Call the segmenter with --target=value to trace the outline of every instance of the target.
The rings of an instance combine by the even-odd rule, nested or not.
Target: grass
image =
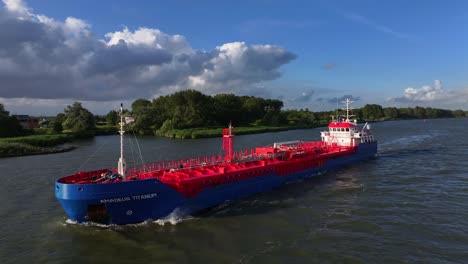
[[[117,126],[107,125],[98,125],[97,127],[96,125],[95,133],[96,137],[98,135],[112,135],[117,134],[119,129],[118,128]]]
[[[62,152],[71,150],[75,148],[74,146],[62,147],[63,148],[51,147],[44,147],[34,146],[29,144],[13,142],[4,142],[2,139],[0,142],[0,157],[4,157],[21,156],[28,155],[45,154]]]
[[[0,138],[0,143],[20,143],[37,147],[47,147],[54,146],[68,142],[73,139],[73,135],[63,134],[42,134],[38,135],[34,135],[18,137],[6,138]]]
[[[0,138],[0,157],[22,156],[27,155],[45,154],[62,152],[74,149],[74,146],[60,147],[55,147],[58,145],[63,144],[72,140],[74,136],[66,134],[40,134],[38,135],[34,135],[17,137],[7,138]]]

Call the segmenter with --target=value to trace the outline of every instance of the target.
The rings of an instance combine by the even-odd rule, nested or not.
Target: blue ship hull
[[[273,173],[205,189],[192,198],[187,198],[172,188],[156,179],[152,179],[104,184],[65,184],[55,181],[55,195],[72,221],[83,222],[93,221],[108,224],[125,224],[142,222],[151,219],[159,219],[168,215],[176,209],[183,214],[188,214],[217,205],[229,200],[234,200],[273,189],[283,184],[314,176],[320,173],[374,157],[377,151],[377,142],[360,144],[354,155],[329,160],[321,167],[281,176]]]

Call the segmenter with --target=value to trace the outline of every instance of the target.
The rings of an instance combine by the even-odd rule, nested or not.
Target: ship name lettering
[[[157,197],[157,193],[149,193],[147,194],[137,195],[129,197],[122,197],[116,198],[102,199],[101,198],[100,203],[114,203],[127,202],[133,200],[142,200],[155,198]]]
[[[132,199],[129,197],[121,197],[117,198],[103,199],[102,200],[101,198],[100,203],[116,203],[129,201]]]
[[[140,195],[132,196],[133,200],[138,200],[151,199],[157,197],[157,193],[148,193],[150,194],[146,194]]]

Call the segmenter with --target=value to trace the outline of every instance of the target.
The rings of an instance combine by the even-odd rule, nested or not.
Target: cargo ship
[[[126,167],[123,150],[123,142],[125,119],[122,106],[120,113],[120,155],[117,168],[108,168],[85,172],[81,172],[58,179],[55,183],[55,195],[64,209],[70,220],[78,223],[91,222],[122,225],[160,219],[175,211],[183,215],[188,215],[220,204],[277,188],[283,184],[296,181],[347,165],[375,157],[377,150],[377,142],[368,124],[358,127],[357,120],[350,120],[350,100],[346,99],[346,114],[332,119],[326,130],[321,132],[321,141],[304,141],[298,140],[283,142],[278,142],[268,146],[260,146],[253,149],[234,152],[234,129],[231,125],[223,130],[222,139],[223,155],[193,158],[147,164],[130,168]]]

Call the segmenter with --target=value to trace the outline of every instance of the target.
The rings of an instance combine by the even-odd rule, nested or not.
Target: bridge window
[[[346,128],[346,132],[349,132],[349,128]]]

